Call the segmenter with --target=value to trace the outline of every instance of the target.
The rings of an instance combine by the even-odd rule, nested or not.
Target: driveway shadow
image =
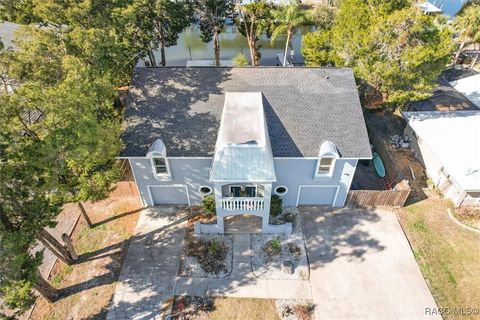
[[[379,218],[377,214],[367,210],[360,210],[349,208],[335,208],[320,206],[313,206],[311,207],[300,207],[299,210],[301,216],[304,235],[311,269],[319,268],[339,258],[347,258],[348,261],[358,260],[362,261],[367,252],[385,250],[384,246],[368,232],[361,229],[360,226],[365,223],[379,222]]]

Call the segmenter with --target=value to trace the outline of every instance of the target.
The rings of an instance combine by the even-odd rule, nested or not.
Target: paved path
[[[408,242],[394,213],[368,210],[322,208],[322,207],[300,208],[310,267],[310,279],[312,287],[312,296],[316,305],[315,319],[421,319],[430,318],[441,319],[441,317],[425,317],[425,308],[437,307],[415,260]]]
[[[311,291],[309,281],[295,280],[273,280],[259,279],[255,277],[251,269],[250,246],[250,234],[234,234],[233,263],[232,273],[228,277],[222,278],[179,278],[175,293],[177,295],[212,296],[217,296],[253,298],[288,299],[311,299]]]
[[[141,213],[133,239],[130,245],[121,275],[107,316],[107,320],[140,319],[161,319],[161,315],[174,295],[176,279],[178,273],[179,261],[186,222],[186,211],[173,207],[164,207],[160,206],[145,210]]]

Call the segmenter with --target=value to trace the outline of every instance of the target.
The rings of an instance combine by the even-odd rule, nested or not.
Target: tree
[[[240,13],[241,19],[238,24],[238,29],[242,35],[244,35],[247,39],[252,65],[257,66],[260,64],[261,53],[260,52],[261,45],[260,40],[260,36],[265,35],[270,37],[270,28],[272,21],[271,9],[273,9],[273,5],[265,0],[257,0],[240,6]]]
[[[160,47],[161,57],[160,65],[164,66],[166,65],[165,54],[165,47],[173,46],[176,45],[180,33],[193,22],[193,7],[191,3],[185,0],[156,0],[154,6],[154,22],[157,38]]]
[[[20,24],[27,24],[32,23],[37,21],[37,20],[33,12],[33,5],[31,0],[2,0],[0,3],[0,21],[3,20]]]
[[[48,191],[48,169],[43,163],[35,161],[39,155],[41,147],[41,142],[19,134],[18,130],[7,131],[2,128],[0,136],[0,275],[0,295],[9,308],[25,311],[33,302],[32,288],[36,288],[47,300],[52,301],[58,297],[58,292],[45,281],[37,270],[42,261],[42,251],[32,255],[30,250],[43,228],[55,226],[55,217],[59,211],[60,200]],[[1,98],[7,96],[2,93]]]
[[[233,11],[235,3],[234,0],[201,0],[198,5],[198,11],[201,35],[202,41],[207,43],[213,40],[215,60],[215,65],[220,67],[220,50],[219,35],[222,31],[225,25],[226,17]]]
[[[336,65],[353,67],[355,74],[363,84],[362,89],[369,87],[380,93],[381,103],[400,106],[409,101],[421,99],[428,96],[428,92],[436,83],[436,79],[447,63],[452,50],[451,32],[435,23],[434,18],[423,14],[420,10],[407,2],[403,3],[398,1],[384,1],[380,4],[372,5],[376,1],[352,0],[343,0],[341,4],[332,32],[332,42],[335,53]]]
[[[132,13],[132,8],[139,9],[129,0],[112,1],[106,0],[100,3],[85,0],[73,3],[57,0],[33,0],[34,12],[42,24],[49,25],[42,31],[52,33],[63,45],[66,55],[76,57],[102,77],[106,77],[115,85],[121,85],[130,82],[131,71],[138,59],[144,58],[152,50],[149,45],[152,35],[152,30],[146,31],[139,31],[145,28],[153,28],[153,24],[148,22],[149,16],[142,18],[138,16],[146,11],[141,9],[139,13]]]
[[[301,8],[299,2],[293,0],[287,5],[282,5],[277,9],[273,11],[274,23],[271,40],[272,42],[276,40],[279,35],[287,33],[283,63],[283,65],[286,65],[286,60],[288,48],[293,37],[299,27],[307,25],[310,21],[306,12],[306,11]]]
[[[305,61],[308,66],[330,66],[335,65],[335,61],[338,59],[335,55],[335,51],[333,49],[332,38],[332,34],[331,30],[334,24],[336,12],[334,8],[326,5],[318,5],[314,10],[311,17],[313,25],[315,25],[316,31],[305,34],[302,38],[302,44],[301,48]]]
[[[464,48],[467,43],[480,43],[480,5],[473,2],[470,2],[462,8],[462,9],[458,14],[455,19],[453,25],[456,31],[459,35],[460,44],[456,53],[454,59],[453,63],[456,64],[460,55]],[[473,61],[471,67],[473,67],[478,59],[478,53],[476,57]]]
[[[334,21],[335,23],[336,8],[328,5],[322,4],[318,4],[320,5],[315,6],[311,14],[311,20],[312,24],[316,27],[316,30],[329,30],[333,27]]]
[[[307,66],[331,66],[335,65],[335,60],[337,59],[333,50],[331,40],[331,32],[328,30],[322,30],[309,33],[303,36],[301,49]]]

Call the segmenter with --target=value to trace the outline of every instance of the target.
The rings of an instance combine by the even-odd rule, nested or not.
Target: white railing
[[[221,199],[222,209],[230,211],[236,211],[234,210],[243,211],[259,211],[264,210],[264,198],[255,197],[251,198],[245,197],[231,197]]]

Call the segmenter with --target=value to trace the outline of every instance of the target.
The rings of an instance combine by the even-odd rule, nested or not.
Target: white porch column
[[[272,185],[273,184],[269,183],[267,184],[263,184],[264,188],[264,210],[262,216],[262,232],[266,232],[267,229],[268,231],[269,219],[270,209],[271,199],[271,195]]]
[[[214,193],[216,205],[217,222],[217,226],[221,231],[223,234],[224,230],[224,211],[222,208],[222,197],[223,199],[222,190],[222,185],[219,183],[215,183],[214,186]]]

